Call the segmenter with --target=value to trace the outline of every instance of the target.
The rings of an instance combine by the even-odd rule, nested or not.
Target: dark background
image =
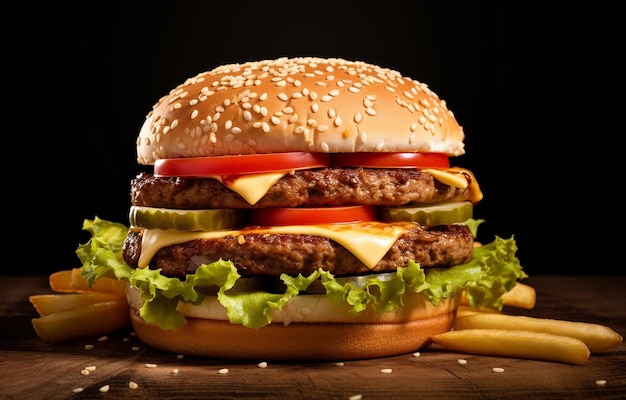
[[[388,67],[428,84],[449,106],[466,132],[466,155],[451,160],[453,164],[473,170],[482,188],[485,198],[475,209],[475,217],[486,219],[479,232],[482,241],[515,235],[519,248],[518,255],[527,272],[531,275],[569,273],[588,258],[597,263],[606,259],[599,236],[586,234],[577,215],[570,212],[564,194],[578,190],[579,172],[562,164],[562,137],[566,135],[563,110],[563,53],[572,39],[563,33],[562,14],[552,2],[542,2],[540,7],[496,1],[429,1],[355,1],[223,2],[201,1],[77,3],[56,9],[57,18],[38,22],[41,40],[35,51],[47,54],[31,67],[39,75],[28,96],[46,95],[44,104],[36,108],[47,117],[39,123],[31,166],[39,172],[25,184],[13,179],[35,212],[16,213],[24,223],[14,224],[18,239],[12,246],[19,249],[21,269],[2,268],[3,273],[46,273],[80,266],[74,249],[90,237],[81,229],[83,220],[97,217],[126,223],[129,204],[129,180],[142,169],[135,161],[135,139],[147,113],[159,98],[188,77],[222,64],[286,56],[323,56],[360,60]],[[34,115],[25,115],[26,125],[36,123]],[[596,249],[581,256],[582,247]]]

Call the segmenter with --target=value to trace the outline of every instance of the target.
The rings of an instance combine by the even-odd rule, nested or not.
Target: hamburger
[[[429,345],[431,336],[451,329],[463,293],[474,307],[502,308],[501,296],[526,276],[515,255],[517,249],[513,237],[478,246],[474,241],[479,220],[473,219],[473,208],[483,197],[472,171],[450,164],[450,159],[464,154],[464,132],[447,105],[425,84],[382,66],[336,58],[298,57],[223,65],[190,78],[161,98],[147,115],[136,141],[137,163],[147,167],[131,181],[128,225],[96,219],[85,221],[84,229],[93,233],[90,241],[78,248],[83,274],[91,283],[104,276],[129,281],[128,298],[134,330],[145,344],[170,352],[219,358],[290,360],[341,360],[383,357],[411,352]]]

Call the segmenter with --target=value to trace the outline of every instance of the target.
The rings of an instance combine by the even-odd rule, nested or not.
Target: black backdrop
[[[467,154],[451,161],[474,171],[486,197],[475,209],[475,217],[487,219],[479,231],[482,241],[514,235],[519,245],[518,255],[529,274],[571,272],[572,257],[562,255],[564,249],[576,250],[576,244],[555,245],[564,233],[574,239],[576,223],[561,209],[559,190],[568,190],[574,178],[570,174],[560,175],[555,157],[564,133],[561,110],[562,54],[568,40],[562,32],[560,10],[545,1],[539,9],[507,2],[444,1],[392,1],[376,2],[319,0],[308,2],[221,2],[201,1],[80,3],[57,11],[59,17],[46,22],[46,30],[41,34],[47,57],[33,68],[53,72],[36,85],[59,87],[55,95],[47,94],[46,105],[50,120],[40,122],[40,140],[33,161],[38,172],[35,185],[31,179],[24,190],[39,212],[21,214],[20,220],[27,222],[14,225],[20,239],[12,245],[20,248],[20,263],[26,266],[19,269],[2,268],[3,273],[47,273],[80,265],[74,249],[89,237],[81,230],[83,219],[96,216],[126,223],[129,204],[129,181],[140,169],[135,160],[135,139],[146,113],[161,96],[186,78],[220,64],[286,56],[318,56],[357,59],[389,67],[428,84],[455,113],[465,132]],[[55,131],[54,139],[42,131]]]

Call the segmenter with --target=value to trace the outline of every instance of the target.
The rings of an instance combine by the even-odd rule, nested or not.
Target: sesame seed
[[[183,359],[184,357],[184,355],[182,354],[178,354],[177,357],[177,359]]]
[[[145,366],[147,368],[156,368],[157,366],[157,364],[151,363],[146,363]]]
[[[597,380],[596,379],[595,384],[599,386],[603,386],[606,385],[607,381],[605,380]]]
[[[82,387],[77,387],[71,390],[73,391],[71,392],[75,393],[79,393],[83,391],[85,389]]]
[[[492,371],[496,373],[500,373],[504,372],[504,369],[499,367],[496,367],[492,368]]]
[[[362,399],[362,395],[360,394],[355,394],[357,395],[353,395],[349,397],[349,400],[360,400]]]
[[[179,373],[179,369],[177,368],[173,368],[171,372],[173,374],[177,374]]]
[[[110,385],[104,385],[100,387],[99,390],[101,393],[105,393],[109,391],[110,387]]]
[[[136,346],[134,346],[130,349],[133,351],[137,351],[140,350],[140,347]]]
[[[130,389],[136,389],[138,388],[138,384],[132,381],[130,381],[128,385]]]
[[[256,365],[260,368],[267,368],[268,364],[267,362],[261,362]]]
[[[95,347],[93,345],[89,344],[88,344],[84,346],[85,350],[91,350]]]
[[[392,369],[390,368],[385,368],[380,370],[380,373],[387,374],[388,374],[392,373]]]
[[[227,374],[229,373],[229,369],[227,368],[223,368],[219,370],[218,369],[218,374],[223,374],[221,375]]]
[[[343,362],[336,362],[335,365],[341,367],[342,367],[346,364]]]
[[[420,357],[421,355],[421,353],[419,352],[414,352],[413,355],[415,357]]]
[[[467,364],[467,360],[463,359],[458,359],[458,364],[463,365]]]

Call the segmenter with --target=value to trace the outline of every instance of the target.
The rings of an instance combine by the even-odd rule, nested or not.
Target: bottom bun
[[[450,330],[455,318],[460,296],[440,302],[436,307],[431,305],[424,310],[423,317],[401,322],[373,323],[357,322],[353,323],[293,322],[287,325],[280,323],[273,323],[258,329],[249,328],[222,320],[187,317],[187,324],[176,330],[164,330],[153,324],[145,322],[140,316],[135,306],[131,308],[131,320],[136,334],[143,343],[154,348],[173,353],[215,358],[296,361],[313,361],[348,360],[385,357],[409,353],[420,349],[430,344],[433,335]]]

